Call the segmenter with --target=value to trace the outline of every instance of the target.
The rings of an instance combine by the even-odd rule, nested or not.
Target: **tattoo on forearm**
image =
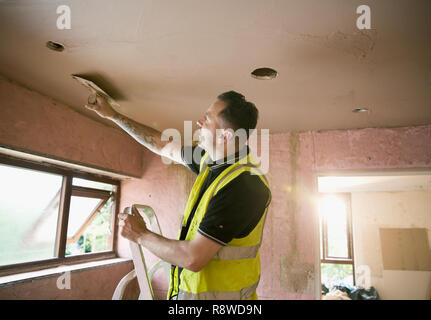
[[[156,141],[155,141],[153,136],[149,134],[143,133],[142,133],[144,136],[144,140],[152,146],[155,147],[156,145]]]
[[[134,121],[129,119],[126,117],[119,114],[114,117],[115,121],[119,126],[133,137],[139,142],[145,146],[153,150],[158,147],[157,142],[153,134],[145,132],[146,127],[138,123],[134,123]],[[153,129],[148,128],[152,131]]]

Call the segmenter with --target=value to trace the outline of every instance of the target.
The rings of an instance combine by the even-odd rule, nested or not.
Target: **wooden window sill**
[[[64,273],[70,271],[70,272],[86,270],[94,268],[98,268],[110,265],[121,263],[132,262],[132,259],[128,258],[114,258],[110,259],[89,262],[81,263],[70,265],[63,265],[59,266],[36,271],[27,272],[16,274],[4,276],[0,276],[0,288],[3,288],[23,283],[30,282],[41,279],[51,277],[56,275],[59,276]]]

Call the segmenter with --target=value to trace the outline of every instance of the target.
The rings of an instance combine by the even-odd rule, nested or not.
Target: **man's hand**
[[[127,239],[143,246],[157,256],[168,263],[182,267],[192,271],[197,272],[203,268],[214,256],[222,246],[218,243],[203,236],[199,233],[196,233],[195,237],[192,241],[180,240],[172,240],[150,231],[146,227],[145,221],[136,209],[133,215],[122,213],[119,214],[119,226],[121,227],[120,234]]]
[[[95,104],[86,104],[85,106],[87,109],[95,111],[98,115],[104,118],[111,119],[117,114],[117,113],[112,107],[106,100],[105,98],[99,95],[97,95],[96,102]]]
[[[119,225],[121,228],[120,234],[127,239],[136,243],[141,244],[140,241],[144,235],[150,231],[147,229],[146,224],[142,217],[138,214],[132,215],[125,213],[120,213],[118,217],[119,217]]]
[[[183,161],[181,155],[182,148],[181,141],[173,142],[162,141],[162,135],[159,131],[135,121],[125,116],[114,110],[104,97],[97,95],[95,104],[86,103],[85,107],[90,110],[95,111],[100,116],[108,119],[114,122],[138,142],[153,152],[160,155],[168,158],[176,162],[187,166]]]

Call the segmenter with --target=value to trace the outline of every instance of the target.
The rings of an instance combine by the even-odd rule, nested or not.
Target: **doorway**
[[[431,299],[431,243],[429,235],[431,228],[431,171],[386,171],[383,172],[317,174],[318,190],[318,210],[320,284],[321,288],[329,291],[337,286],[375,288],[381,299]]]

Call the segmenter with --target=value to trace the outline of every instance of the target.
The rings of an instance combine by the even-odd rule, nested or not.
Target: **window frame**
[[[320,193],[319,199],[332,194],[338,197],[343,200],[346,205],[346,227],[348,256],[347,258],[341,257],[333,257],[328,255],[328,232],[326,222],[326,218],[322,217],[321,233],[320,238],[322,245],[320,263],[333,264],[352,264],[353,281],[353,285],[356,285],[355,269],[354,256],[353,241],[352,228],[352,220],[351,197],[351,193],[343,193],[339,192],[335,193],[328,193]]]
[[[0,266],[0,276],[3,276],[45,269],[59,266],[115,258],[119,257],[116,251],[117,239],[117,218],[119,210],[119,206],[121,189],[121,181],[109,177],[88,173],[43,162],[40,163],[29,160],[16,158],[8,155],[0,154],[0,164],[13,166],[21,168],[62,175],[63,178],[60,195],[60,200],[54,250],[54,258],[19,263]],[[105,197],[111,192],[109,191],[77,186],[72,186],[72,182],[73,178],[80,178],[98,182],[107,183],[114,185],[113,192],[112,190],[114,203],[111,209],[111,224],[112,228],[109,240],[109,247],[113,249],[107,251],[69,256],[65,256],[67,239],[67,230],[70,205],[72,194],[86,194],[90,196],[92,194],[99,198],[102,196]]]

